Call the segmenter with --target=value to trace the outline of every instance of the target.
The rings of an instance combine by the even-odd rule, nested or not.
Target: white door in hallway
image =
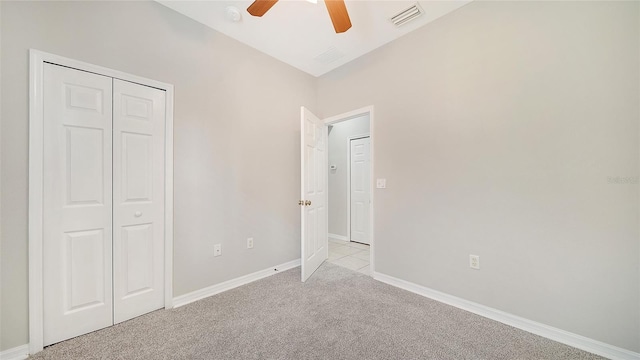
[[[370,222],[370,137],[355,139],[350,140],[350,230],[351,228],[350,240],[366,244],[370,244],[369,234]]]
[[[53,65],[46,64],[44,68],[44,191],[43,248],[44,344],[48,345],[105,327],[113,324],[112,289],[112,109],[112,78]]]
[[[103,328],[163,307],[164,297],[165,129],[165,91],[104,76],[51,64],[44,64],[44,126],[43,249],[43,345],[48,345]]]
[[[164,143],[165,117],[165,91],[120,80],[113,79],[113,158],[113,189],[114,215],[113,219],[114,283],[114,323],[118,323],[160,308],[164,306]]]
[[[300,202],[301,210],[301,265],[302,281],[306,281],[328,257],[327,214],[327,145],[328,131],[323,121],[317,117],[307,109],[302,106],[301,111],[301,198]]]

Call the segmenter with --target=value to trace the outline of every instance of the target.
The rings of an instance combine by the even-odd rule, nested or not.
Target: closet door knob
[[[134,214],[135,217],[140,217],[142,214],[142,212],[140,211],[136,211]]]

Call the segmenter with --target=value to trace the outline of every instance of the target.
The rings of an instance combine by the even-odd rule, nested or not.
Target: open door
[[[313,273],[328,257],[327,214],[327,141],[328,135],[327,128],[323,122],[306,108],[301,107],[301,199],[299,203],[301,207],[301,266],[302,282],[306,281]]]

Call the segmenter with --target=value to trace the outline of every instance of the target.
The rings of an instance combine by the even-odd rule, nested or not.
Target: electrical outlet
[[[474,269],[480,269],[480,259],[478,255],[469,255],[469,266]]]
[[[380,179],[380,178],[376,180],[376,188],[382,189],[386,188],[386,179]]]
[[[214,247],[214,257],[221,256],[221,244],[215,244]]]
[[[247,238],[247,247],[248,249],[252,249],[254,246],[254,239],[252,238]]]

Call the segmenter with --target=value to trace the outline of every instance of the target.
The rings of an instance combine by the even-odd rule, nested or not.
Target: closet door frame
[[[29,107],[29,223],[28,229],[29,261],[29,354],[35,354],[43,349],[44,334],[43,259],[43,202],[44,126],[43,76],[45,62],[132,82],[162,90],[166,92],[165,121],[165,152],[164,156],[165,174],[164,241],[164,308],[169,309],[173,307],[173,187],[173,112],[174,92],[173,85],[129,74],[119,71],[36,50],[30,48]]]

